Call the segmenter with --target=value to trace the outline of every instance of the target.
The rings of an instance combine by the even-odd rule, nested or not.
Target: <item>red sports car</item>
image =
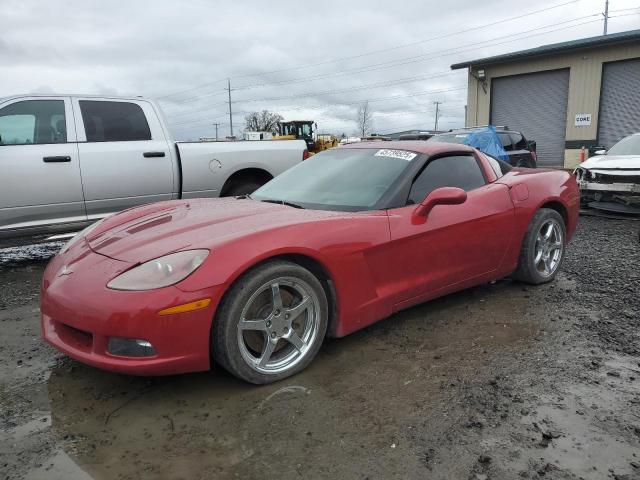
[[[132,374],[157,375],[208,370],[214,361],[242,379],[258,384],[273,382],[297,373],[312,361],[326,336],[341,337],[420,302],[507,276],[533,284],[552,281],[561,265],[566,244],[576,228],[580,194],[574,177],[563,171],[513,168],[464,145],[420,142],[364,142],[322,152],[278,176],[249,196],[221,199],[188,199],[145,205],[110,216],[77,235],[49,264],[43,278],[41,305],[43,338],[64,353],[91,366]]]

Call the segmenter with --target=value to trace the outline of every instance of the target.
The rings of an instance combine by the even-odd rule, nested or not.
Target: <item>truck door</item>
[[[73,102],[79,141],[78,145],[86,209],[89,219],[96,218],[137,205],[172,199],[174,187],[174,170],[169,145],[155,111],[149,102],[132,100],[113,100],[89,98],[74,98]]]
[[[25,234],[37,233],[49,224],[61,224],[86,221],[78,154],[70,98],[62,97],[24,97],[0,102],[0,231],[19,229],[25,229]]]

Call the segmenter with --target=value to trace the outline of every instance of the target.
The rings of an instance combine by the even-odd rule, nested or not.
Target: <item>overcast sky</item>
[[[374,131],[384,133],[415,128],[434,128],[434,101],[441,101],[440,128],[463,126],[466,97],[466,73],[448,69],[454,63],[602,33],[604,0],[581,0],[539,12],[568,1],[473,0],[378,2],[369,0],[256,2],[252,1],[69,0],[61,1],[4,0],[0,15],[0,96],[21,93],[75,93],[148,96],[161,101],[176,139],[194,139],[214,136],[213,122],[220,123],[220,137],[229,134],[226,77],[231,79],[235,131],[243,128],[245,113],[268,108],[290,119],[316,119],[321,132],[354,134],[357,104],[368,99],[374,114]],[[609,33],[640,28],[640,2],[636,0],[610,0]]]

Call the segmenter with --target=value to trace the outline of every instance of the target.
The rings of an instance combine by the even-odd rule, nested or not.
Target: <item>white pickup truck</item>
[[[130,98],[71,95],[23,95],[0,99],[0,247],[36,240],[51,240],[65,237],[90,223],[111,213],[145,203],[182,198],[229,196],[250,193],[269,180],[304,159],[307,154],[305,141],[241,142],[172,142],[161,108],[152,101],[138,97]]]

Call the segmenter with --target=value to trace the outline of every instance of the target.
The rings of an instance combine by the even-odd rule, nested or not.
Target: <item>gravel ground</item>
[[[311,367],[295,377],[271,386],[256,387],[245,384],[220,371],[164,378],[129,377],[94,370],[68,359],[41,343],[38,322],[38,285],[46,262],[59,245],[0,251],[0,478],[65,479],[213,478],[476,479],[640,479],[640,247],[637,240],[640,222],[583,217],[560,274],[553,284],[533,288],[507,280],[476,288],[415,307],[344,339],[327,341]]]

